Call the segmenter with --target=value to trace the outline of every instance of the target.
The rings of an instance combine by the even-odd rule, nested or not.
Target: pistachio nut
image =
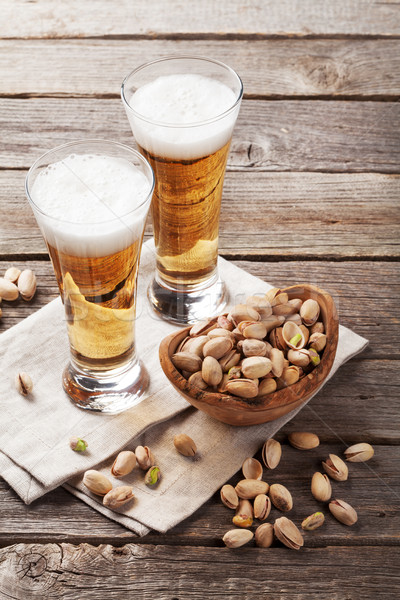
[[[113,510],[119,508],[126,503],[134,498],[133,489],[131,486],[120,486],[111,490],[104,496],[103,501],[103,505]]]
[[[78,437],[74,436],[69,438],[69,443],[70,447],[73,451],[78,452],[83,452],[87,450],[88,445],[86,441]]]
[[[254,500],[254,517],[260,520],[264,520],[268,517],[271,510],[271,501],[269,497],[265,494],[258,494]]]
[[[358,443],[346,449],[344,452],[347,461],[352,462],[364,462],[369,460],[373,457],[374,453],[374,449],[370,444],[366,443]]]
[[[286,351],[286,345],[285,341],[283,337],[283,328],[281,327],[277,327],[271,331],[269,336],[269,340],[272,346],[273,347],[278,349],[282,351]]]
[[[348,477],[348,468],[345,462],[340,458],[336,455],[330,454],[326,461],[322,461],[322,465],[327,474],[333,479],[337,481],[346,481]]]
[[[21,273],[21,270],[15,267],[11,267],[6,270],[6,271],[4,275],[4,279],[5,279],[12,282],[12,283],[16,284]]]
[[[234,379],[238,379],[240,378],[242,374],[240,366],[233,366],[235,367],[231,367],[228,372],[228,380]]]
[[[273,542],[274,536],[274,528],[272,524],[268,523],[264,523],[257,527],[255,534],[255,542],[257,546],[263,548],[267,548],[271,546]]]
[[[112,488],[112,485],[108,478],[101,473],[95,470],[89,470],[84,473],[83,480],[83,484],[93,493],[97,495],[103,496],[109,492]]]
[[[18,279],[17,286],[22,298],[26,301],[30,301],[33,297],[36,291],[37,282],[36,281],[36,277],[32,270],[28,269],[23,270]]]
[[[190,352],[182,351],[183,352],[176,353],[172,355],[171,360],[175,367],[178,369],[187,371],[191,373],[201,370],[202,366],[202,362],[201,357],[196,354]]]
[[[277,388],[277,384],[275,379],[271,378],[267,378],[261,380],[258,387],[258,391],[257,398],[262,398],[262,397],[271,393],[275,392]]]
[[[245,339],[241,344],[241,349],[245,357],[259,356],[263,357],[267,356],[268,352],[268,348],[267,343],[261,340],[255,339]]]
[[[217,392],[220,393],[225,393],[227,392],[226,388],[226,384],[230,379],[228,373],[224,373],[221,381],[218,385],[217,388]]]
[[[263,470],[261,463],[257,459],[253,458],[246,458],[242,465],[242,472],[245,479],[253,479],[262,480]]]
[[[221,366],[216,358],[210,356],[206,356],[203,361],[201,367],[201,372],[203,380],[210,386],[217,386],[222,380],[223,376],[223,372]]]
[[[303,323],[307,326],[312,326],[317,320],[319,316],[320,312],[320,307],[317,301],[313,299],[309,299],[302,303],[300,310],[300,316],[302,317]]]
[[[309,346],[317,352],[319,353],[320,352],[325,348],[326,344],[327,336],[323,333],[314,333],[310,336],[309,341]]]
[[[285,363],[285,359],[284,355],[282,351],[276,348],[272,348],[270,352],[269,356],[272,366],[272,372],[274,376],[279,377],[282,375]]]
[[[253,356],[244,359],[241,364],[241,370],[245,378],[252,379],[260,378],[265,376],[272,370],[272,364],[269,358],[258,356]]]
[[[321,502],[325,502],[329,500],[332,494],[332,490],[330,482],[328,476],[319,472],[315,472],[312,478],[311,485],[311,492],[315,499]]]
[[[112,465],[111,470],[111,474],[115,477],[122,477],[131,473],[136,465],[136,456],[134,452],[130,451],[121,451],[117,456]]]
[[[161,476],[161,472],[159,467],[157,466],[152,466],[146,473],[144,480],[145,485],[149,486],[155,486],[160,480]]]
[[[294,314],[297,312],[295,306],[292,305],[288,303],[284,304],[279,304],[273,307],[273,314],[275,315],[282,316],[286,317]]]
[[[310,332],[311,334],[318,333],[324,333],[325,331],[324,325],[323,322],[319,321],[315,322],[310,328]]]
[[[305,345],[307,345],[310,335],[310,331],[304,324],[300,324],[299,326],[302,332],[304,337]]]
[[[294,322],[296,325],[301,326],[302,324],[302,320],[299,314],[298,313],[294,313],[296,314],[289,315],[285,317],[285,322],[289,322],[287,321]]]
[[[272,315],[271,316],[266,318],[262,320],[262,322],[265,326],[267,330],[267,333],[271,332],[274,328],[281,326],[285,321],[285,316]]]
[[[292,549],[299,550],[304,544],[304,540],[299,530],[293,522],[285,517],[280,517],[275,521],[274,526],[274,532],[276,537],[286,546]]]
[[[281,444],[276,440],[270,437],[264,444],[262,450],[262,458],[265,466],[269,469],[275,469],[278,465],[281,459],[282,451]]]
[[[239,304],[232,308],[232,309],[228,315],[228,319],[237,327],[238,324],[243,321],[259,321],[261,318],[258,312],[253,308],[244,304]]]
[[[301,525],[301,527],[305,530],[311,531],[321,527],[325,520],[325,515],[321,512],[315,512],[315,513],[311,515],[304,519]]]
[[[203,380],[201,371],[196,371],[198,372],[193,373],[189,376],[188,381],[189,384],[198,388],[202,390],[205,390],[208,386],[208,384]]]
[[[209,340],[220,337],[226,337],[232,340],[232,344],[236,342],[236,339],[232,331],[222,328],[216,327],[216,328],[210,331],[207,336]]]
[[[203,356],[203,348],[205,344],[209,339],[207,335],[202,335],[195,337],[186,337],[181,344],[178,349],[178,353],[183,352],[189,352],[190,354],[194,354],[202,358]]]
[[[287,304],[289,300],[288,293],[279,291],[273,298],[270,302],[271,306],[275,307],[281,304]]]
[[[17,286],[13,283],[7,279],[0,277],[0,298],[1,298],[7,301],[13,301],[17,299],[19,295],[19,291]]]
[[[310,359],[310,355],[308,351],[304,348],[300,350],[289,349],[287,355],[289,362],[296,366],[305,367],[309,365]]]
[[[293,349],[298,350],[304,347],[305,341],[303,333],[299,326],[295,323],[291,321],[287,321],[283,326],[282,331],[282,335],[285,343],[288,347]]]
[[[266,292],[265,297],[269,303],[272,303],[276,296],[281,293],[281,289],[279,288],[272,288]]]
[[[285,368],[284,367],[282,374],[278,380],[277,386],[279,390],[280,389],[292,385],[298,381],[300,377],[300,368],[294,365],[291,365]]]
[[[192,326],[189,332],[190,336],[195,336],[202,335],[208,333],[208,331],[216,326],[215,322],[211,319],[205,319],[207,320],[203,320],[199,321]]]
[[[189,457],[193,456],[197,453],[197,448],[195,443],[193,439],[189,436],[185,434],[179,434],[174,436],[174,445],[178,452],[183,455]]]
[[[255,398],[258,394],[258,385],[257,380],[249,379],[231,379],[226,384],[226,389],[228,393],[242,398]]]
[[[135,450],[135,454],[138,465],[142,470],[147,470],[156,463],[153,455],[149,447],[145,446],[138,446]]]
[[[235,366],[240,362],[241,358],[241,354],[234,349],[232,349],[220,359],[219,360],[219,364],[220,364],[223,371],[224,372],[228,372],[231,368]]]
[[[258,494],[267,494],[268,492],[269,486],[266,482],[254,479],[246,479],[239,481],[235,488],[235,490],[239,498],[246,499],[251,499],[255,498]]]
[[[225,330],[232,331],[233,329],[233,325],[231,321],[225,316],[224,315],[220,315],[217,319],[217,327],[220,328],[227,329]]]
[[[263,322],[259,321],[260,322],[244,322],[247,324],[240,328],[239,328],[243,335],[247,339],[254,339],[263,340],[267,334],[267,329]]]
[[[310,348],[309,350],[310,362],[314,367],[319,365],[320,361],[320,357],[316,350],[314,348]]]
[[[241,341],[245,339],[243,335],[239,329],[237,328],[236,328],[232,330],[232,333],[237,341]]]
[[[332,514],[337,520],[346,525],[350,526],[357,522],[358,517],[357,513],[353,507],[344,501],[336,499],[329,502],[329,509]]]
[[[289,299],[287,304],[292,305],[295,309],[296,312],[299,312],[303,302],[300,298],[295,298],[293,299]]]
[[[246,301],[246,305],[249,306],[257,311],[261,318],[261,319],[269,317],[272,313],[272,308],[270,303],[267,299],[265,295],[258,296],[254,295],[247,298]]]
[[[23,372],[18,372],[15,376],[14,380],[15,386],[17,390],[21,395],[26,396],[33,391],[33,383],[31,377],[27,373]]]
[[[224,534],[222,539],[225,544],[228,548],[237,548],[249,542],[253,538],[254,534],[250,530],[246,529],[233,529]]]
[[[233,524],[240,527],[244,528],[251,527],[253,520],[253,508],[249,500],[245,499],[241,499],[237,508],[236,513],[232,520]]]
[[[288,440],[291,445],[295,448],[301,450],[307,450],[315,448],[320,444],[319,438],[316,434],[308,432],[291,432],[288,436]]]
[[[292,496],[288,489],[284,486],[280,484],[272,484],[269,489],[269,496],[274,506],[279,510],[283,512],[286,512],[291,510],[293,506],[293,501]]]
[[[213,338],[206,342],[203,348],[203,353],[204,357],[212,357],[218,360],[233,348],[233,343],[232,339],[225,336]]]
[[[231,509],[236,509],[239,504],[239,499],[237,494],[235,490],[232,485],[226,484],[221,488],[220,493],[221,500],[225,506]]]

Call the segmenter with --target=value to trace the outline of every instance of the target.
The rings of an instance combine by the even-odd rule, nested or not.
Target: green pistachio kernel
[[[297,347],[297,344],[301,341],[302,337],[303,336],[299,333],[298,333],[290,339],[289,343],[295,347]]]
[[[315,366],[319,365],[320,361],[320,357],[319,355],[314,349],[310,348],[309,351],[311,363]]]
[[[147,472],[145,476],[145,484],[148,486],[152,486],[157,484],[160,479],[161,475],[160,470],[158,466],[152,466]]]
[[[87,450],[88,445],[86,441],[78,437],[71,437],[70,440],[70,448],[76,452],[83,452]]]

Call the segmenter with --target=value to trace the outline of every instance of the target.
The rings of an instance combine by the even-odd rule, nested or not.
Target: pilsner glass
[[[141,400],[149,381],[148,374],[136,355],[134,328],[135,324],[137,277],[144,227],[154,187],[154,178],[150,165],[138,152],[118,143],[99,140],[89,140],[65,144],[46,153],[33,164],[26,178],[26,193],[46,243],[54,269],[65,311],[70,348],[70,361],[63,372],[63,387],[75,404],[82,408],[113,414],[120,412],[136,404]]]
[[[152,166],[156,180],[152,203],[152,214],[156,254],[156,273],[148,291],[149,300],[161,317],[174,322],[189,323],[220,313],[228,300],[224,283],[219,278],[217,269],[219,217],[223,184],[231,137],[240,106],[243,90],[241,79],[231,68],[216,60],[193,56],[176,56],[163,58],[141,66],[126,77],[122,85],[121,94],[130,124],[139,149]]]

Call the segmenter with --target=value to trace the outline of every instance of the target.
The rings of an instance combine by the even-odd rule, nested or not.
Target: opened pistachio
[[[202,378],[208,385],[213,386],[217,386],[221,381],[223,377],[223,372],[221,366],[216,358],[210,356],[206,356],[203,361],[201,369]]]
[[[321,512],[317,512],[304,519],[301,525],[304,530],[312,531],[318,528],[323,524],[325,520],[325,515]]]
[[[188,352],[180,352],[175,354],[170,358],[176,368],[187,371],[193,373],[201,370],[202,364],[202,359],[196,354]]]
[[[21,273],[21,270],[15,267],[11,267],[6,270],[6,271],[4,275],[4,279],[6,279],[12,282],[12,283],[16,284]]]
[[[28,301],[32,299],[36,291],[37,282],[36,281],[36,277],[32,270],[28,269],[23,270],[18,279],[17,286],[22,298],[26,301]]]
[[[9,280],[4,278],[0,278],[0,298],[1,298],[7,301],[13,301],[17,299],[19,295],[19,291],[17,286]]]
[[[254,502],[254,517],[260,520],[264,520],[268,517],[271,510],[271,501],[269,497],[265,494],[260,494],[255,497]]]
[[[316,434],[308,432],[293,432],[288,435],[288,439],[290,444],[297,449],[304,450],[308,450],[318,447],[320,442],[318,437]]]
[[[251,307],[244,304],[239,304],[232,309],[228,315],[228,319],[234,323],[236,327],[240,322],[245,321],[259,321],[261,318],[259,314],[256,310]]]
[[[253,508],[249,500],[245,499],[241,499],[237,508],[236,513],[232,520],[233,524],[240,527],[246,528],[251,526],[253,522]]]
[[[244,359],[241,364],[241,370],[245,378],[254,379],[263,377],[271,371],[272,367],[272,363],[268,358],[259,356],[253,356]]]
[[[74,436],[69,438],[69,443],[70,447],[73,451],[78,452],[83,452],[87,450],[88,445],[86,441],[78,437]]]
[[[374,453],[374,449],[370,444],[366,443],[360,443],[352,446],[346,449],[344,453],[347,461],[352,462],[364,462],[369,460],[373,457]]]
[[[283,512],[286,512],[291,510],[293,506],[293,501],[292,496],[289,491],[286,487],[280,484],[272,484],[269,489],[269,496],[274,506],[279,510]]]
[[[157,466],[152,466],[147,472],[144,479],[145,485],[149,486],[155,486],[159,481],[161,477],[161,472],[159,467]]]
[[[128,475],[133,470],[136,465],[136,461],[137,461],[135,453],[131,451],[121,451],[117,456],[111,468],[111,474],[115,477],[122,477]]]
[[[255,498],[258,494],[267,494],[268,492],[269,486],[266,482],[254,479],[246,479],[239,481],[235,488],[235,490],[239,498],[246,499],[251,499]]]
[[[104,496],[103,501],[103,505],[113,510],[119,508],[134,498],[133,488],[130,486],[120,486],[111,490]]]
[[[149,468],[155,464],[155,460],[153,455],[149,447],[145,446],[138,446],[135,450],[135,454],[137,462],[140,468],[147,471]]]
[[[346,481],[348,477],[348,468],[344,461],[337,456],[333,454],[329,454],[328,460],[322,462],[322,465],[327,474],[333,479],[337,481]]]
[[[257,546],[263,548],[267,548],[271,546],[273,542],[274,536],[274,528],[272,524],[268,523],[264,523],[257,528],[255,532],[255,542]]]
[[[234,379],[229,381],[228,381],[225,387],[228,393],[238,396],[242,398],[255,398],[258,393],[258,384],[256,380],[250,379]]]
[[[356,523],[358,519],[357,513],[351,505],[342,500],[334,499],[329,504],[329,509],[332,514],[337,520],[346,525],[350,526]]]
[[[195,443],[191,437],[185,434],[179,434],[174,436],[174,445],[178,452],[184,456],[191,457],[195,455],[197,451],[197,448]]]
[[[280,541],[287,547],[295,550],[299,550],[304,544],[304,539],[296,525],[290,520],[285,517],[281,517],[275,521],[274,526],[274,532],[279,541]]]
[[[222,539],[225,544],[228,548],[236,548],[240,547],[249,542],[253,538],[254,534],[250,530],[246,529],[232,529],[225,534]]]
[[[112,489],[112,485],[108,478],[104,475],[98,471],[94,470],[89,470],[84,473],[83,480],[83,484],[94,494],[102,496],[108,493]]]
[[[281,459],[282,451],[281,445],[276,439],[270,438],[264,443],[262,451],[262,458],[265,465],[268,469],[275,469],[278,465]]]
[[[221,500],[225,506],[231,509],[236,509],[239,504],[239,498],[235,490],[232,485],[226,484],[221,488],[220,493]]]
[[[319,316],[320,312],[320,307],[317,301],[313,299],[307,299],[302,305],[300,309],[300,316],[302,317],[303,323],[307,326],[312,326],[317,320]]]
[[[246,458],[242,465],[242,470],[243,474],[246,479],[253,479],[262,480],[263,470],[261,463],[257,459],[253,458]]]
[[[26,372],[20,372],[16,374],[14,381],[17,390],[21,395],[26,396],[32,392],[33,388],[33,383],[31,378]]]
[[[317,472],[312,476],[311,487],[311,492],[315,499],[321,502],[325,502],[329,500],[332,494],[332,490],[330,482],[327,475]]]

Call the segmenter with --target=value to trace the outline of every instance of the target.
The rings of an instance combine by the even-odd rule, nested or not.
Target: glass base
[[[66,367],[63,373],[63,387],[73,403],[80,408],[108,414],[118,414],[136,405],[144,399],[144,394],[149,384],[149,376],[143,364],[135,359],[134,363],[123,369],[116,369],[101,376],[95,373],[88,374],[78,370],[70,362]]]
[[[228,293],[224,282],[219,278],[210,285],[197,290],[191,291],[174,290],[160,284],[155,277],[148,289],[148,298],[152,307],[160,317],[173,323],[182,324],[192,324],[204,319],[218,315],[222,312],[228,301]]]

